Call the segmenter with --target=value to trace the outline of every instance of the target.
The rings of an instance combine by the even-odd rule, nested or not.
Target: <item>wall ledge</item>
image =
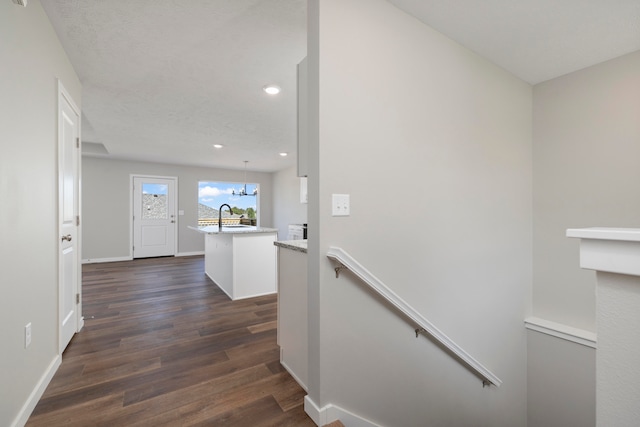
[[[624,228],[602,227],[590,227],[592,228],[572,229],[567,229],[566,233],[567,237],[604,240],[640,241],[640,229],[634,228]]]
[[[568,229],[566,233],[567,237],[580,238],[580,268],[629,275],[640,276],[640,229],[626,228],[616,228],[594,227],[595,228]]]
[[[536,317],[527,317],[524,322],[527,329],[542,333],[582,345],[596,349],[597,347],[597,337],[596,333],[576,328],[563,324],[554,322]]]

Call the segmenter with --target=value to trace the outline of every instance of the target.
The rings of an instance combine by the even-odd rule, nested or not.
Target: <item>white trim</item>
[[[236,301],[253,298],[269,295],[277,294],[277,290],[275,291],[270,291],[262,293],[247,295],[240,297],[234,297],[227,292],[223,287],[218,285],[214,279],[205,271],[205,275],[210,279],[212,283],[226,294],[228,298],[232,300],[232,301]]]
[[[133,225],[134,207],[134,200],[133,202],[134,194],[134,178],[136,175],[130,173],[129,192],[129,202],[130,206],[129,213],[129,240],[128,249],[129,253],[128,257],[132,260],[133,259],[134,231]]]
[[[229,299],[233,301],[234,300],[233,296],[228,293],[227,290],[217,284],[216,281],[205,271],[205,276],[209,278],[213,284],[213,285],[217,287],[225,293]]]
[[[277,291],[267,291],[269,292],[265,292],[254,294],[252,294],[240,297],[232,298],[232,300],[236,301],[264,296],[277,294]]]
[[[175,256],[177,257],[196,256],[203,255],[206,253],[203,251],[195,251],[193,252],[181,252],[176,254]]]
[[[601,228],[567,229],[567,236],[580,238],[580,268],[635,276],[640,276],[640,229],[622,228]]]
[[[589,239],[614,240],[623,241],[640,241],[640,228],[623,228],[601,227],[591,227],[593,228],[571,229],[566,229],[566,237]]]
[[[418,312],[371,273],[346,252],[342,249],[337,247],[330,247],[327,253],[327,257],[337,262],[350,270],[364,282],[397,309],[423,329],[437,341],[448,349],[483,378],[498,387],[503,383],[499,378],[483,365],[475,359]]]
[[[61,355],[56,355],[43,375],[29,396],[16,417],[10,426],[15,427],[24,426],[27,422],[29,418],[53,377],[61,364]]]
[[[592,332],[576,328],[563,324],[558,323],[535,317],[528,317],[524,322],[527,329],[542,333],[592,348],[597,348],[597,334]]]
[[[115,262],[126,261],[130,261],[134,259],[130,256],[125,256],[123,257],[112,257],[102,258],[82,259],[82,264],[102,263]],[[196,256],[200,256],[204,255],[204,251],[195,251],[193,252],[184,252],[178,253],[174,256],[179,257]]]
[[[304,383],[296,374],[296,373],[287,366],[286,362],[283,361],[281,355],[280,361],[280,363],[285,369],[296,381],[305,391],[306,392],[308,392],[308,387]],[[282,355],[282,347],[281,349],[281,353]]]
[[[319,426],[323,426],[327,424],[326,417],[326,407],[322,409],[319,408],[307,394],[304,398],[304,410],[314,423]]]
[[[111,262],[130,261],[133,259],[131,256],[126,256],[124,257],[120,257],[100,258],[84,259],[82,260],[82,264],[103,263]]]
[[[68,105],[77,117],[75,157],[74,198],[74,214],[81,218],[82,195],[81,180],[82,173],[81,164],[81,152],[80,143],[82,132],[81,124],[82,120],[81,110],[64,86],[62,80],[58,78],[57,83],[57,177],[58,181],[57,200],[57,236],[62,235],[62,218],[63,210],[61,199],[63,193],[61,178],[63,164],[62,155],[62,100]],[[80,332],[84,324],[82,297],[82,269],[81,265],[82,241],[82,229],[81,225],[75,225],[74,236],[76,240],[75,247],[75,286],[73,290],[74,298],[78,298],[74,308],[76,329],[74,334]],[[62,354],[68,343],[62,343],[62,317],[65,304],[62,288],[63,280],[63,274],[62,259],[60,249],[60,242],[57,238],[58,248],[58,281],[57,285],[58,297],[58,323],[57,327],[58,339],[58,353]]]
[[[307,414],[318,426],[323,426],[339,419],[344,424],[350,427],[382,427],[382,426],[350,412],[338,406],[331,404],[326,405],[320,409],[311,398],[307,395],[304,399],[304,409]]]

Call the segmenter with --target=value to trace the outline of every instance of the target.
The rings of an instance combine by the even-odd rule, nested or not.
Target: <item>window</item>
[[[168,219],[168,206],[167,202],[168,186],[164,184],[146,183],[142,183],[142,190],[143,205],[142,210],[142,219]]]
[[[219,207],[223,204],[227,204],[232,207],[233,214],[230,214],[227,207],[223,207],[222,218],[223,225],[232,225],[236,224],[253,225],[257,225],[258,219],[257,196],[258,184],[252,183],[219,182],[201,181],[198,184],[198,227],[214,225],[218,226]]]

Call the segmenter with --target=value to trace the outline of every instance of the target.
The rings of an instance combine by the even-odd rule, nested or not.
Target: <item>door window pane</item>
[[[168,219],[168,205],[167,201],[168,185],[162,184],[142,183],[142,219]]]

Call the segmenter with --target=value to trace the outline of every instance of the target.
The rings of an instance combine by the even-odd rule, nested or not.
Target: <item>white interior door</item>
[[[80,298],[79,211],[79,178],[80,114],[78,109],[60,83],[59,87],[58,130],[59,171],[58,175],[59,187],[58,193],[59,213],[59,324],[59,348],[60,354],[66,348],[74,334],[79,331],[82,325]]]
[[[133,258],[168,256],[175,256],[176,224],[175,200],[176,178],[133,176]]]

